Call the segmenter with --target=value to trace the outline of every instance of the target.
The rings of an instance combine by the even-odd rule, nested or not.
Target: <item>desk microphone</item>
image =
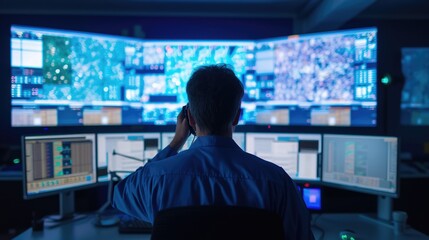
[[[124,157],[130,159],[137,161],[143,162],[147,162],[148,160],[141,159],[131,156],[116,152],[115,149],[114,149],[112,153],[112,155],[116,155]]]

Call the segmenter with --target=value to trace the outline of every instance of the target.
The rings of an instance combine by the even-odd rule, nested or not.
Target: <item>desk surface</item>
[[[19,235],[14,239],[18,240],[31,239],[42,239],[51,240],[55,239],[68,240],[80,240],[117,239],[129,239],[150,240],[150,234],[122,234],[118,232],[118,228],[116,226],[110,227],[96,227],[94,223],[95,221],[95,215],[93,214],[81,219],[73,221],[51,228],[45,227],[43,231],[37,232],[33,232],[31,228],[27,229],[26,231]]]
[[[399,235],[394,234],[393,226],[372,219],[362,214],[347,214],[341,213],[339,214],[322,214],[313,216],[313,231],[316,239],[327,239],[332,240],[339,239],[339,232],[345,229],[353,230],[356,233],[359,240],[381,239],[410,240],[429,240],[429,236],[426,235],[411,228],[407,228],[403,234]],[[88,217],[52,228],[46,228],[40,232],[33,232],[31,228],[27,230],[15,238],[15,240],[34,239],[60,239],[64,240],[75,239],[83,240],[88,239],[92,240],[101,239],[129,239],[150,240],[150,234],[119,234],[117,227],[108,227],[102,228],[94,226],[94,215],[89,215]]]
[[[324,239],[340,239],[339,234],[342,231],[348,229],[355,232],[358,240],[382,239],[409,240],[429,240],[429,236],[426,235],[408,226],[403,233],[399,235],[395,235],[393,225],[372,218],[368,215],[362,214],[348,214],[340,213],[336,214],[328,213],[330,214],[313,215],[313,232],[316,239],[321,239],[322,234]]]

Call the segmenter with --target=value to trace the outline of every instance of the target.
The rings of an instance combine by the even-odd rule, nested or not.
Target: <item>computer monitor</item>
[[[258,40],[255,46],[255,68],[256,76],[245,80],[246,90],[243,119],[247,119],[246,123],[250,123],[252,119],[255,124],[278,125],[325,126],[346,126],[377,127],[377,28],[365,28],[360,29],[341,30]]]
[[[234,132],[233,134],[233,138],[237,145],[244,150],[245,148],[245,133],[241,132]],[[173,132],[163,132],[162,135],[162,148],[163,148],[167,147],[172,140],[174,136],[175,133]],[[195,140],[193,135],[190,135],[183,147],[180,151],[186,150],[187,148],[188,150],[192,143],[192,142],[196,140],[197,137],[195,137]]]
[[[133,38],[93,33],[13,25],[11,29],[11,127],[56,126],[134,125],[172,125],[176,123],[176,119],[183,106],[188,102],[185,87],[194,68],[203,64],[220,63],[230,64],[241,79],[252,73],[254,41],[236,41],[214,40],[207,41],[193,40],[186,41],[176,40],[145,40]]]
[[[151,133],[147,132],[143,133],[131,132],[126,133],[101,133],[97,134],[97,162],[98,182],[107,182],[111,177],[111,173],[115,173],[119,177],[123,178],[127,176],[143,165],[157,154],[161,145],[161,138],[160,133]]]
[[[66,134],[64,135],[54,135],[22,136],[23,176],[24,198],[29,199],[56,194],[60,194],[60,219],[71,218],[74,211],[74,196],[73,191],[94,186],[96,183],[96,154],[95,150],[96,140],[95,134]]]
[[[377,195],[380,196],[379,201],[379,218],[389,220],[391,209],[391,202],[390,198],[399,196],[398,174],[398,138],[391,136],[372,136],[323,134],[323,154],[322,177],[322,182],[327,185],[340,188]],[[384,199],[390,202],[381,205],[380,201]],[[381,207],[386,209],[382,211]]]
[[[402,90],[401,105],[401,125],[420,126],[429,126],[429,69],[428,65],[429,59],[429,47],[413,47],[415,48],[408,47],[401,49],[402,58],[401,59],[402,73],[405,79],[405,83]]]
[[[322,188],[318,186],[313,186],[308,183],[300,184],[297,183],[297,187],[302,196],[303,200],[307,207],[311,212],[320,212],[322,209]]]
[[[338,135],[337,135],[323,134],[323,156],[322,181],[325,183],[336,184],[334,185],[352,190],[394,197],[398,196],[398,174],[397,170],[398,160],[398,141],[397,137],[381,136]]]
[[[269,133],[246,133],[246,151],[263,159],[274,163],[282,167],[289,175],[293,179],[297,181],[320,181],[321,172],[320,171],[321,160],[322,138],[321,134]]]
[[[306,187],[302,188],[302,193],[303,199],[306,205],[309,210],[317,211],[322,209],[322,195],[321,191],[322,191],[320,187]]]
[[[245,146],[246,146],[245,143],[245,133],[243,132],[234,132],[233,135],[233,139],[241,149],[245,150],[246,149]]]

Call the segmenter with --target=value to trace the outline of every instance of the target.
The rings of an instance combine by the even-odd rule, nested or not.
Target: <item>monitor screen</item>
[[[313,187],[309,188],[302,188],[302,195],[305,203],[308,209],[313,210],[321,210],[322,208],[321,188],[316,188]]]
[[[234,132],[233,135],[233,139],[236,143],[241,149],[245,150],[245,133],[241,132]]]
[[[245,148],[245,135],[246,134],[237,132],[238,133],[233,133],[233,138],[237,145],[244,150]],[[175,133],[173,132],[163,132],[162,135],[162,148],[163,148],[167,147],[172,140],[174,136]],[[183,147],[180,151],[186,150],[187,148],[188,150],[192,143],[192,142],[196,140],[197,137],[195,137],[195,140],[193,135],[190,135]]]
[[[313,126],[377,126],[377,32],[376,28],[347,30],[270,39],[242,41],[232,40],[146,40],[90,33],[13,25],[11,29],[11,127],[54,126],[138,125],[174,125],[182,106],[187,104],[186,85],[193,70],[198,66],[217,63],[229,64],[243,84],[245,93],[242,102],[243,115],[240,121],[240,125],[290,125]]]
[[[405,79],[405,83],[402,90],[401,107],[401,124],[405,125],[428,126],[429,124],[429,48],[401,48],[402,58],[402,72]]]
[[[377,123],[377,28],[372,28],[364,29],[346,30],[313,34],[289,36],[285,38],[267,39],[256,42],[255,51],[255,64],[256,77],[250,80],[246,79],[245,83],[247,92],[246,101],[255,100],[255,104],[245,105],[244,119],[254,119],[256,124],[320,126],[356,126],[375,127]]]
[[[246,133],[246,151],[263,159],[274,163],[282,167],[289,175],[293,180],[314,181],[320,181],[320,163],[321,145],[322,138],[321,134],[296,134],[274,133]]]
[[[253,51],[254,43],[250,41],[223,41],[219,40],[203,41],[152,41],[91,33],[75,32],[56,29],[49,29],[20,26],[11,26],[11,85],[12,127],[47,126],[133,125],[143,124],[158,125],[175,124],[178,113],[187,102],[186,84],[194,68],[200,65],[215,63],[226,63],[231,65],[238,77],[243,78],[250,74],[253,64]]]
[[[323,137],[323,155],[322,182],[328,184],[347,189],[379,195],[396,197],[398,194],[398,141],[397,137],[381,136],[336,135],[325,134]]]
[[[33,198],[41,196],[60,193],[90,186],[96,183],[96,171],[95,134],[69,134],[65,135],[55,135],[23,136],[22,139],[23,164],[24,178],[24,198]]]
[[[101,133],[97,135],[97,150],[98,182],[104,182],[110,180],[110,172],[115,172],[115,174],[122,178],[127,176],[138,168],[142,166],[149,160],[153,158],[159,151],[161,144],[161,138],[160,133]]]

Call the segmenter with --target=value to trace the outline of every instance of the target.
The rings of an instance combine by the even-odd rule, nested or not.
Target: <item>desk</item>
[[[354,213],[350,214],[340,213],[336,214],[330,213],[329,214],[313,215],[313,232],[316,239],[321,239],[323,229],[324,235],[323,239],[331,240],[332,239],[339,239],[339,232],[348,229],[352,230],[356,233],[359,240],[385,239],[406,240],[429,240],[429,236],[428,236],[408,226],[402,235],[394,235],[394,230],[392,225],[373,219],[367,215]]]
[[[74,221],[68,222],[56,227],[50,228],[45,227],[44,231],[37,232],[33,232],[31,228],[28,229],[13,239],[18,240],[24,240],[31,239],[35,240],[39,239],[50,240],[86,240],[111,239],[150,240],[150,234],[120,234],[117,227],[96,227],[94,224],[95,218],[95,214],[91,214],[84,218]]]
[[[392,226],[371,219],[361,214],[331,214],[313,215],[314,225],[313,229],[314,235],[316,240],[321,239],[322,235],[322,228],[324,232],[323,239],[328,240],[339,240],[339,232],[345,229],[350,229],[357,233],[360,240],[383,239],[408,240],[429,240],[429,236],[408,227],[402,235],[395,235]],[[38,239],[84,240],[111,239],[129,239],[150,240],[150,234],[119,234],[117,227],[100,228],[94,226],[94,214],[83,219],[61,225],[61,226],[53,228],[46,228],[40,232],[32,232],[31,228],[27,230],[15,238],[15,240]]]

